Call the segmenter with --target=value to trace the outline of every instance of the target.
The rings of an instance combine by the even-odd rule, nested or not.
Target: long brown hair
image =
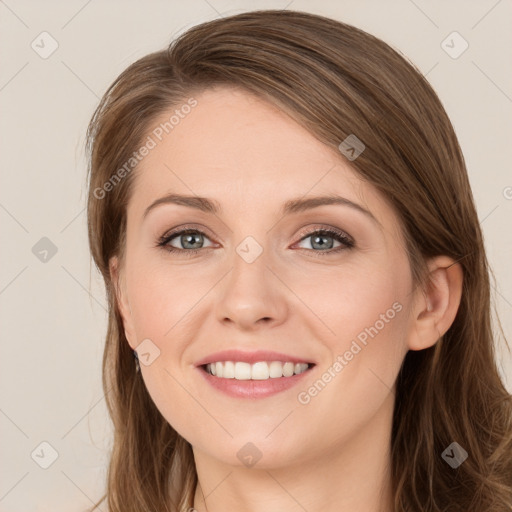
[[[127,209],[135,173],[118,171],[147,138],[157,117],[210,87],[218,85],[237,86],[279,106],[324,144],[337,149],[345,138],[354,133],[367,147],[350,166],[389,200],[401,221],[415,285],[427,287],[426,258],[447,254],[461,265],[464,277],[461,302],[454,323],[432,348],[407,353],[397,380],[392,436],[392,471],[395,511],[454,511],[503,512],[512,510],[512,400],[499,375],[494,354],[489,271],[480,227],[464,161],[452,124],[434,91],[420,72],[389,45],[358,28],[327,18],[302,12],[270,10],[249,12],[204,23],[188,30],[163,50],[145,56],[127,68],[108,89],[92,117],[87,134],[87,148],[90,159],[88,209],[89,242],[93,258],[106,283],[109,317],[103,363],[103,387],[115,431],[105,494],[110,512],[179,512],[192,507],[197,478],[191,447],[159,413],[134,366],[133,354],[126,339],[109,270],[109,259],[116,254],[122,261]],[[455,470],[440,455],[454,441],[467,451],[469,457]]]

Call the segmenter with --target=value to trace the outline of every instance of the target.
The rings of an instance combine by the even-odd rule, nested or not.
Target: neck
[[[228,510],[237,510],[241,512],[280,512],[284,510],[292,510],[312,512],[353,512],[392,512],[393,508],[390,468],[390,441],[394,395],[391,393],[376,414],[363,428],[359,428],[350,439],[341,440],[338,446],[333,446],[329,453],[316,453],[306,461],[302,460],[295,465],[282,466],[274,465],[258,469],[257,464],[251,468],[228,465],[195,448],[194,453],[198,478],[198,485],[195,492],[194,509],[198,512],[218,512]]]

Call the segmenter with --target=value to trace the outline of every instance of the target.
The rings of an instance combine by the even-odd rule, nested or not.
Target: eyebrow
[[[380,226],[380,223],[369,210],[358,204],[353,202],[346,198],[336,195],[328,195],[306,198],[301,198],[291,199],[285,202],[281,210],[282,216],[301,212],[321,206],[328,205],[340,205],[347,206],[363,214]],[[222,208],[218,202],[208,198],[171,193],[156,200],[146,208],[143,215],[143,219],[147,216],[149,212],[158,206],[164,204],[175,204],[197,209],[206,213],[218,214],[222,212]]]

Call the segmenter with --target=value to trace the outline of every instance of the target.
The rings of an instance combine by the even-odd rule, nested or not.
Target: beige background
[[[177,34],[202,21],[257,8],[294,9],[326,15],[355,25],[385,40],[415,63],[433,85],[452,120],[464,152],[491,263],[498,283],[493,293],[507,338],[512,340],[512,228],[512,176],[510,172],[512,120],[512,59],[511,0],[453,1],[400,0],[388,1],[234,1],[230,0],[148,1],[71,0],[67,2],[0,0],[1,65],[0,69],[1,153],[0,219],[2,232],[0,276],[0,301],[2,342],[0,418],[1,436],[0,512],[53,511],[82,511],[102,494],[110,436],[110,427],[102,392],[100,370],[106,320],[104,291],[98,275],[90,261],[86,236],[84,136],[87,123],[101,95],[120,72],[137,58],[167,45]],[[456,30],[470,45],[456,60],[446,53],[440,43]],[[512,392],[512,361],[501,341],[498,349],[500,368]],[[32,250],[35,245],[46,236],[58,251],[43,263]],[[44,59],[39,54],[52,50],[50,36],[38,36],[45,30],[59,44],[54,53]],[[39,466],[52,462],[52,448],[39,443],[48,442],[59,455],[46,470]],[[457,39],[451,52],[461,48],[462,41]]]

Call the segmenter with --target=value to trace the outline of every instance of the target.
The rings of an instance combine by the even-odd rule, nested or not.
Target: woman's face
[[[302,462],[326,455],[335,447],[347,446],[363,432],[390,428],[394,383],[408,346],[408,337],[413,327],[409,317],[413,299],[411,274],[396,215],[375,188],[359,180],[345,157],[324,145],[278,109],[242,91],[219,87],[195,96],[195,107],[178,109],[173,126],[164,124],[176,110],[168,111],[151,127],[148,153],[134,170],[136,181],[127,211],[126,257],[120,272],[121,305],[127,340],[138,351],[144,383],[161,414],[200,454],[235,466],[257,461],[261,468]],[[204,197],[218,209],[200,208],[163,201],[148,210],[151,204],[171,194],[190,197],[197,206]],[[220,365],[230,378],[208,375],[200,364],[213,359],[241,364]],[[298,376],[264,377],[297,368],[292,365],[279,365],[278,361],[315,363]],[[343,198],[338,204],[320,204],[310,200],[322,196]],[[238,350],[235,354],[214,356],[219,351]],[[277,354],[253,354],[257,351],[273,351]],[[184,229],[193,230],[187,234],[172,234]]]

